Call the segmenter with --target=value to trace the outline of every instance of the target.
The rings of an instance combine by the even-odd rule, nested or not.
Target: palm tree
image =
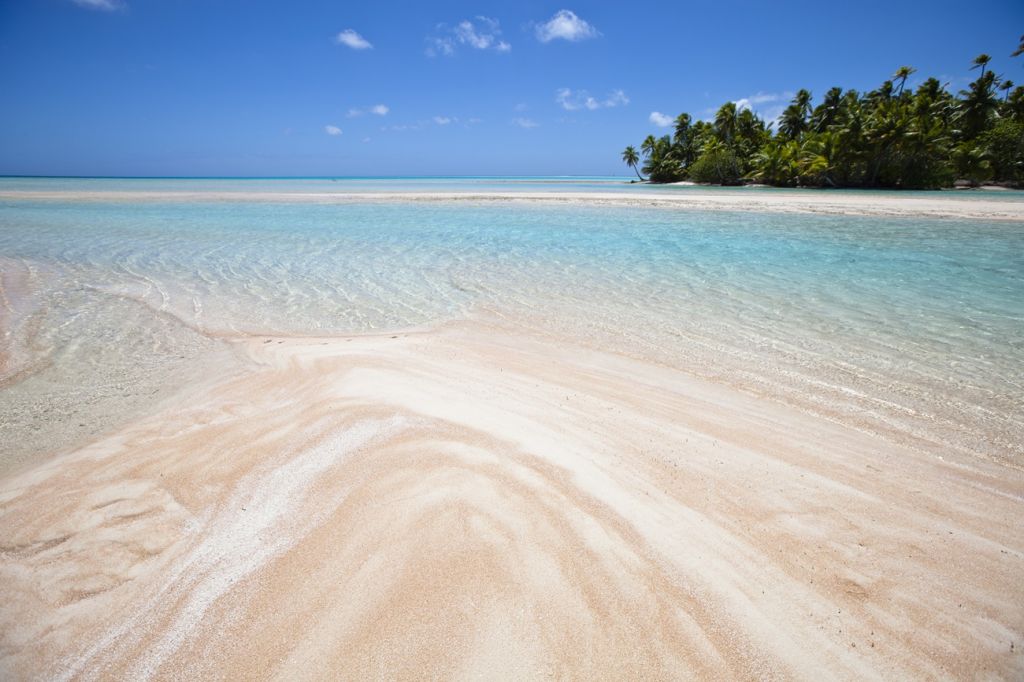
[[[810,103],[812,95],[805,89],[800,89],[789,106],[784,110],[780,121],[779,130],[786,138],[795,139],[807,129],[807,119],[811,111]]]
[[[908,86],[916,71],[912,66],[901,66],[877,89],[862,92],[835,87],[827,91],[816,107],[809,92],[801,89],[772,124],[766,124],[749,107],[727,102],[705,121],[683,114],[675,119],[674,137],[649,137],[633,151],[639,151],[641,169],[631,163],[638,176],[655,184],[686,177],[703,182],[731,183],[741,178],[779,185],[922,188],[947,186],[959,177],[976,181],[991,179],[1024,184],[1024,87],[1000,77],[991,66],[991,56],[981,53],[970,62],[981,75],[963,91],[949,91],[949,85],[931,77]],[[1013,56],[1024,56],[1024,37]]]
[[[631,145],[626,147],[622,154],[622,160],[636,172],[638,178],[643,182],[643,178],[637,169],[637,165],[640,159],[639,155],[634,147]]]
[[[975,57],[972,63],[971,70],[981,67],[981,74],[980,78],[983,78],[985,74],[987,65],[991,62],[991,58],[989,55],[983,53]]]
[[[688,141],[692,119],[689,114],[683,113],[676,117],[674,124],[674,142],[676,145],[685,146]]]
[[[834,123],[839,114],[843,102],[842,97],[843,93],[841,88],[837,87],[833,87],[826,92],[822,102],[813,112],[811,122],[811,128],[816,132],[822,132]]]
[[[641,150],[645,157],[650,157],[654,151],[657,143],[657,139],[652,135],[648,135],[642,143],[641,146]]]
[[[877,90],[868,93],[868,98],[873,100],[877,103],[887,101],[892,98],[893,90],[893,84],[891,80],[885,80]]]
[[[1024,54],[1024,35],[1021,35],[1020,42],[1018,48],[1009,56],[1013,57],[1017,57]]]
[[[728,102],[719,108],[716,114],[714,124],[716,132],[721,140],[727,144],[732,142],[736,132],[737,109],[735,102]]]
[[[958,123],[964,139],[972,140],[982,133],[990,124],[998,107],[998,101],[993,93],[995,76],[994,72],[989,72],[969,85],[969,89],[961,92],[961,99],[958,104]]]
[[[909,76],[916,72],[915,68],[908,66],[900,66],[894,74],[893,78],[900,81],[897,97],[901,96],[904,89],[905,83]]]
[[[644,142],[644,146],[648,147],[646,162],[643,169],[651,182],[660,183],[677,181],[682,175],[682,169],[674,154],[671,139],[667,134],[660,138],[648,137]]]

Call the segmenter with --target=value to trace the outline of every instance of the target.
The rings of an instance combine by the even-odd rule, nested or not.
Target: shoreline
[[[128,321],[137,338],[177,339],[171,358],[185,383],[166,395],[118,397],[137,408],[73,447],[0,474],[0,674],[9,678],[295,677],[316,667],[339,678],[470,677],[663,679],[675,677],[817,679],[823,669],[839,678],[1023,676],[1021,640],[1024,492],[1017,408],[978,399],[989,419],[965,419],[977,375],[927,361],[910,381],[861,353],[823,374],[797,359],[829,351],[830,326],[801,325],[804,346],[765,349],[787,308],[759,320],[735,309],[734,346],[694,309],[650,306],[641,319],[612,315],[622,279],[594,280],[588,296],[535,306],[485,297],[440,322],[359,332],[243,333],[235,323],[215,326],[217,308],[151,276],[149,289],[106,287],[92,320]],[[5,269],[0,322],[15,331],[27,323],[37,262]],[[305,268],[331,244],[324,238],[290,262],[279,242],[258,243],[250,258],[268,254]],[[643,333],[643,324],[670,323],[678,309],[688,312],[692,335]],[[905,232],[972,234],[968,225],[924,223]],[[515,276],[480,284],[516,300]],[[37,410],[35,426],[60,429],[60,414]],[[522,195],[486,195],[498,211],[502,215]],[[150,356],[151,343],[99,349]],[[5,361],[12,374],[27,356],[14,345]],[[73,289],[72,279],[37,283],[41,291]],[[565,206],[605,205],[580,192]],[[449,194],[426,193],[415,200],[460,203]],[[978,233],[1014,236],[1015,230],[993,223]],[[118,382],[118,391],[146,387],[134,378]],[[29,328],[20,338],[28,351],[37,345]],[[608,321],[572,317],[578,307]],[[178,259],[192,264],[211,244]],[[666,214],[667,231],[685,219]],[[780,306],[803,300],[779,293]],[[94,362],[97,350],[71,357]]]
[[[926,197],[882,194],[812,194],[809,190],[800,192],[760,190],[749,192],[688,190],[675,194],[643,195],[624,192],[499,192],[458,191],[434,192],[408,191],[352,192],[232,192],[146,191],[1,191],[0,201],[149,202],[195,202],[312,203],[329,204],[417,202],[426,203],[496,203],[605,206],[636,208],[666,208],[700,211],[727,211],[879,217],[904,217],[1024,222],[1024,201],[981,199],[972,199],[959,192]]]
[[[1020,637],[1014,605],[1024,599],[1018,576],[1024,552],[1017,526],[1024,496],[1022,472],[983,461],[950,461],[651,363],[577,346],[572,341],[470,320],[422,331],[342,337],[258,338],[235,342],[248,366],[85,447],[0,481],[0,509],[9,532],[0,560],[6,607],[0,607],[7,673],[73,677],[102,671],[120,676],[297,674],[310,659],[353,678],[416,671],[447,677],[500,668],[522,675],[601,676],[602,671],[656,677],[685,670],[697,676],[812,677],[824,667],[841,676],[966,676],[983,669],[1012,677],[1024,671],[1024,661],[1008,647]]]

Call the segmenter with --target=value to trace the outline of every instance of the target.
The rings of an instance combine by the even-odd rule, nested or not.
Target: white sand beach
[[[1024,2],[962,3],[564,3],[148,2],[141,0],[37,0],[0,6],[0,682],[306,682],[1024,681],[1024,34]]]
[[[198,202],[304,202],[335,204],[375,202],[504,203],[606,206],[685,209],[697,211],[741,211],[795,214],[966,219],[1024,221],[1024,200],[998,200],[972,196],[967,192],[951,192],[917,193],[911,196],[901,196],[897,193],[837,192],[822,190],[801,191],[744,189],[711,190],[688,188],[677,192],[638,193],[632,192],[510,191],[346,191],[342,192],[274,191],[249,192],[219,191],[80,191],[12,190],[0,191],[0,200],[27,200],[89,202]],[[1018,192],[1007,192],[1015,199]]]
[[[22,467],[0,480],[0,667],[8,679],[480,679],[920,679],[1024,676],[1024,532],[1024,465],[929,447],[862,424],[850,413],[816,414],[684,371],[686,358],[673,365],[603,350],[598,344],[483,314],[426,328],[382,334],[224,338],[237,358],[184,391],[86,444]],[[819,199],[802,195],[691,195],[653,200],[607,195],[417,195],[407,201],[627,202],[707,209],[1023,219],[1022,204],[954,198],[892,200],[822,193]],[[357,198],[301,195],[274,201],[351,201]]]
[[[1024,672],[1019,654],[1024,476],[1020,469],[935,457],[660,367],[480,324],[463,323],[424,333],[326,339],[254,339],[242,343],[252,368],[85,447],[2,482],[4,538],[0,560],[5,671],[17,678],[262,677],[449,678],[501,675],[507,678],[663,679],[667,677],[817,678],[824,669],[836,678],[1016,676]]]

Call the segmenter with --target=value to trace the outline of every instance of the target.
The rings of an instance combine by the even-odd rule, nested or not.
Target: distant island
[[[988,69],[991,56],[982,53],[973,60],[971,70],[980,69],[979,77],[955,96],[937,78],[928,78],[915,90],[905,85],[916,69],[903,65],[876,90],[865,93],[833,86],[814,108],[810,91],[801,88],[781,115],[776,130],[750,109],[729,101],[719,108],[712,121],[695,120],[686,112],[676,117],[674,134],[658,138],[650,134],[639,147],[627,146],[621,159],[635,171],[639,179],[661,184],[682,181],[726,185],[755,183],[784,187],[820,187],[924,189],[989,184],[1024,188],[1024,88]],[[1024,55],[1024,35],[1011,57]]]

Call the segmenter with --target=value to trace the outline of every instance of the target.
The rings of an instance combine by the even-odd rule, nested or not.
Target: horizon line
[[[219,179],[254,180],[258,179],[273,180],[308,179],[340,180],[361,179],[458,179],[481,178],[609,178],[630,177],[627,173],[619,175],[584,174],[559,174],[555,175],[543,174],[534,175],[526,174],[473,174],[459,175],[455,174],[429,175],[286,175],[279,176],[271,175],[116,175],[10,174],[0,173],[0,179],[14,179],[18,178],[37,179],[159,179],[167,180],[174,179]]]

